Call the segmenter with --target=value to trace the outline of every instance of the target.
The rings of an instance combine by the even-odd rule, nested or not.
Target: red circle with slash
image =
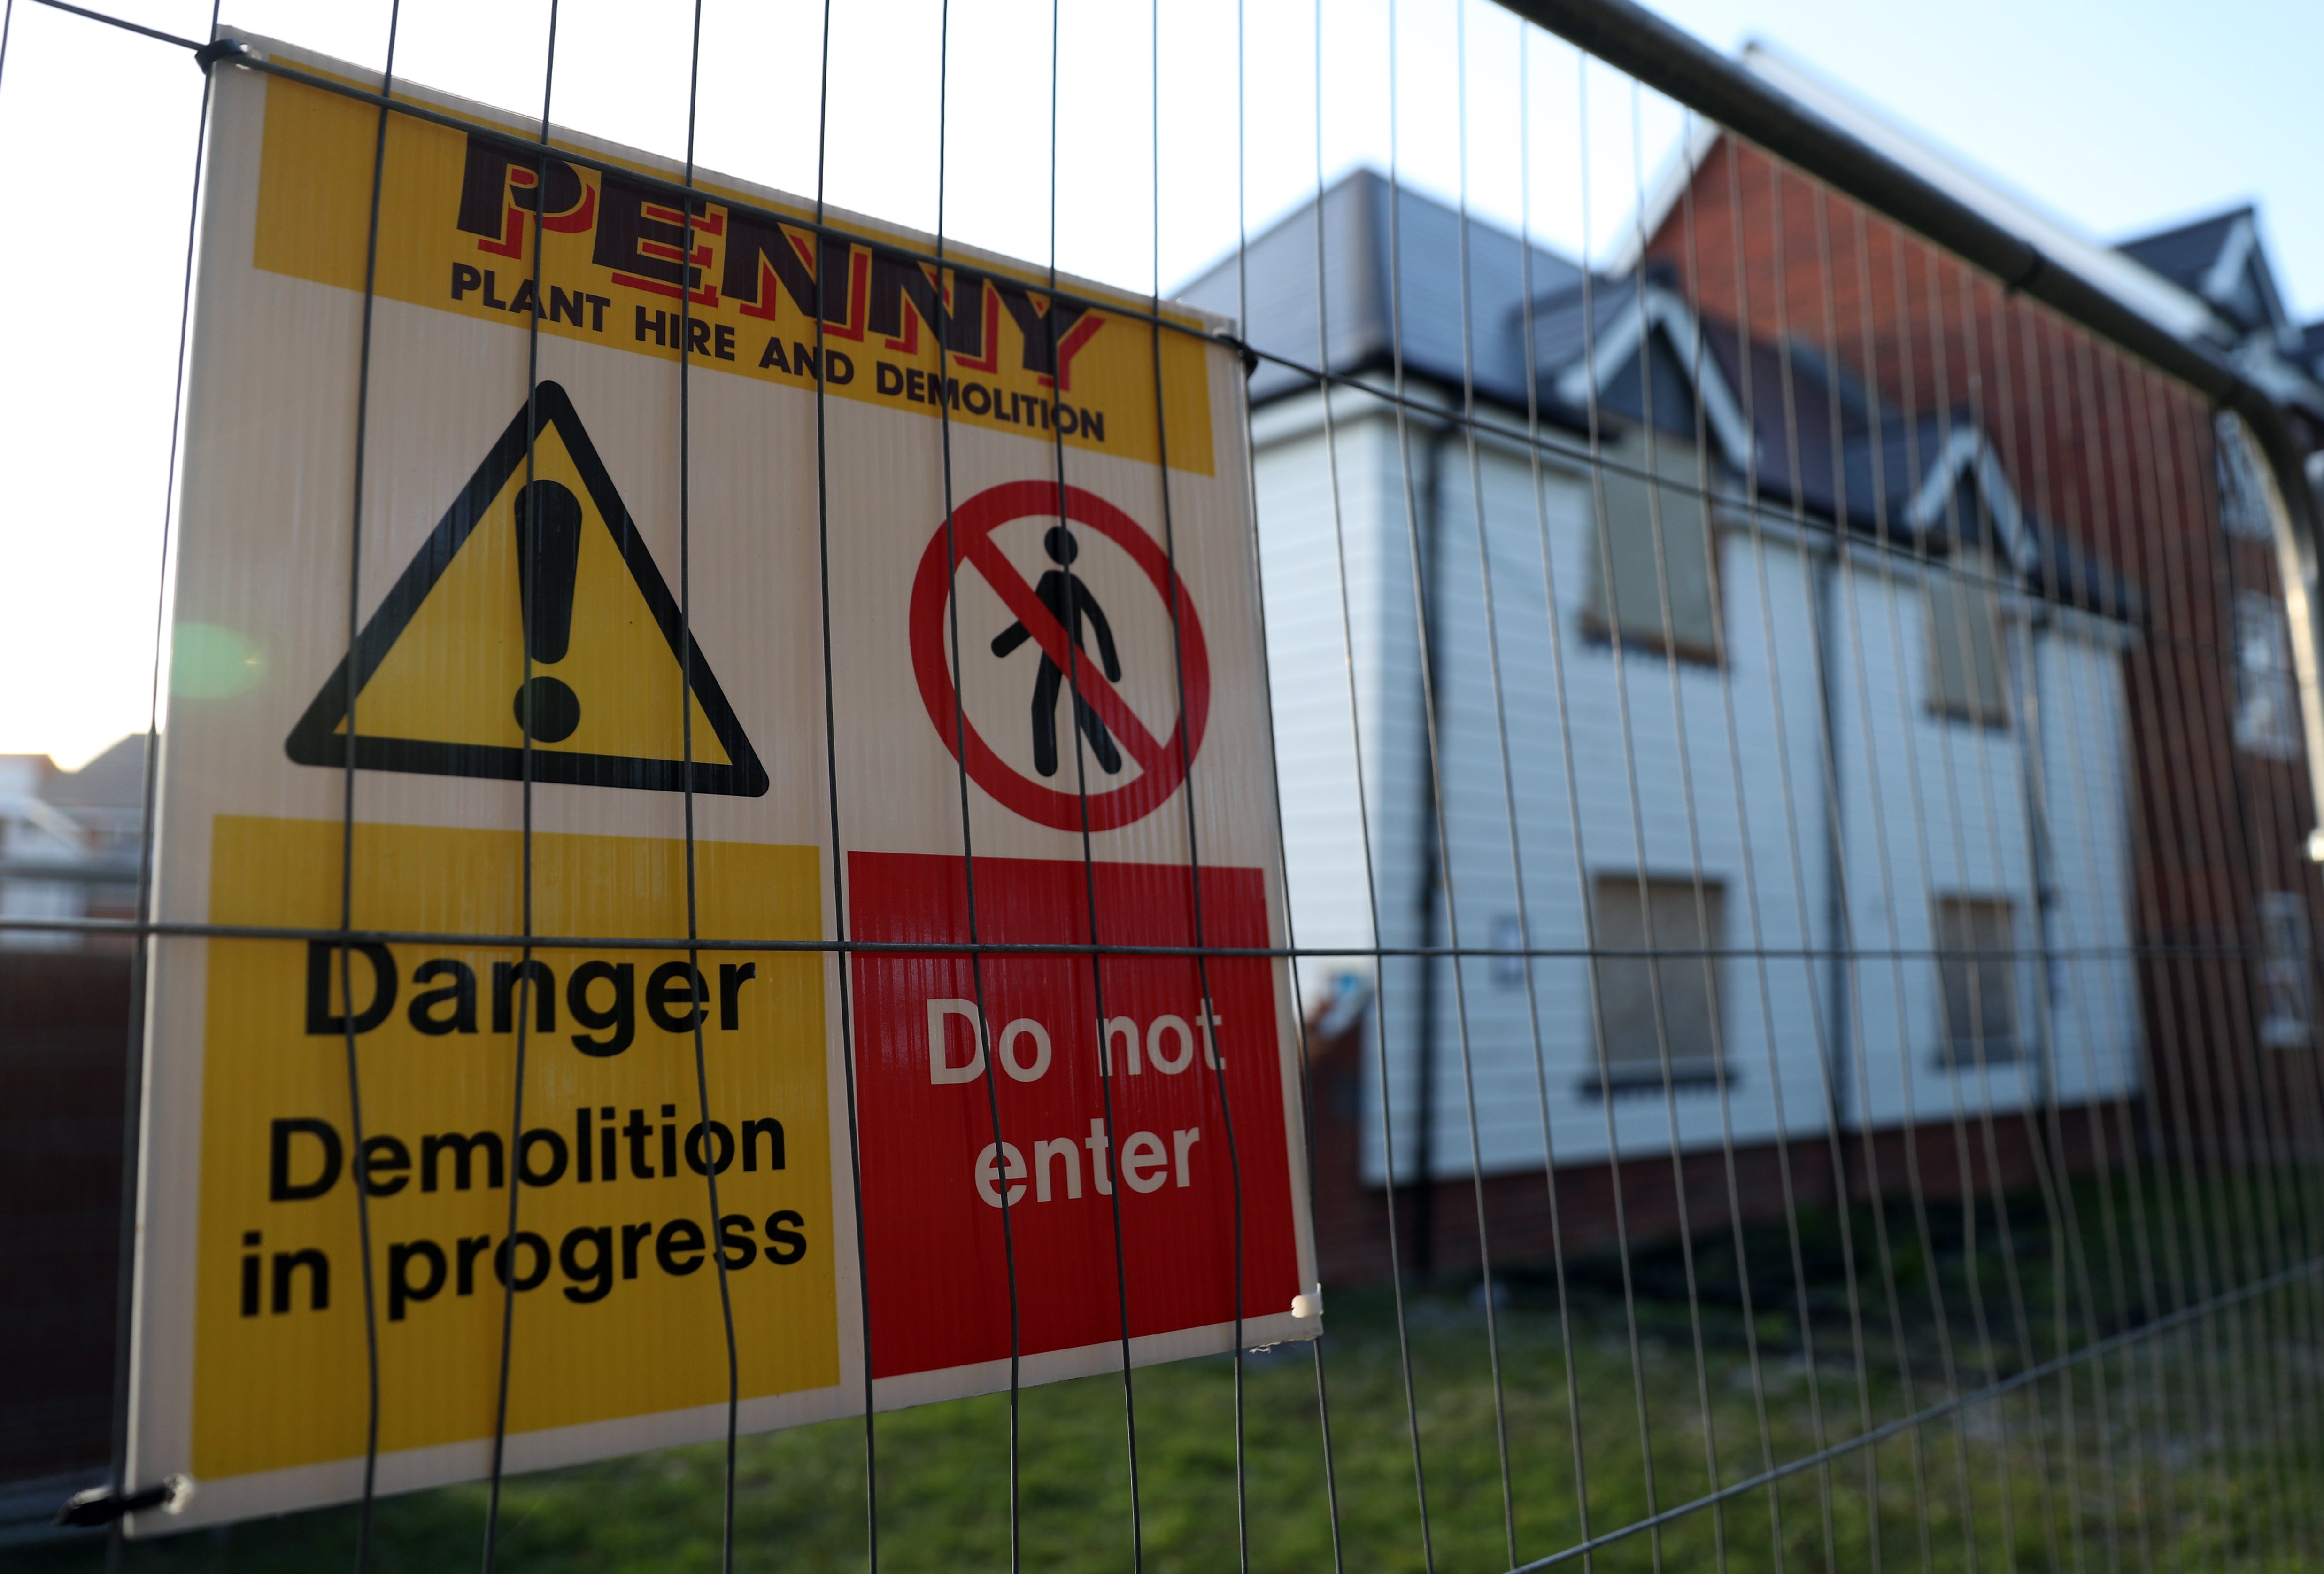
[[[908,613],[911,653],[921,697],[936,731],[980,787],[1004,806],[1035,822],[1063,830],[1112,830],[1133,823],[1164,803],[1185,779],[1188,761],[1202,746],[1212,686],[1206,645],[1199,616],[1163,549],[1123,511],[1087,490],[1045,481],[1018,481],[990,487],[956,506],[949,525],[940,524],[921,558]],[[1072,677],[1083,698],[1142,770],[1126,785],[1086,796],[1056,790],[1021,773],[992,750],[961,708],[948,660],[946,615],[954,574],[964,565],[982,576],[1047,657]],[[1130,556],[1176,616],[1183,665],[1183,724],[1157,740],[1084,654],[1070,653],[1066,631],[990,537],[997,528],[1028,516],[1056,517],[1102,533]]]

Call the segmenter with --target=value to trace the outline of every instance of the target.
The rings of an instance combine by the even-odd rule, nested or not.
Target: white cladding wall
[[[2051,886],[2066,899],[2054,901],[2044,942],[2058,956],[2050,968],[2051,1045],[2048,1058],[2056,1097],[2069,1104],[2111,1097],[2136,1088],[2144,1035],[2134,943],[2132,837],[2129,802],[2127,700],[2119,639],[2099,626],[2088,638],[2044,637],[2038,641],[2038,728],[2043,764],[2041,801],[2050,851]]]
[[[2012,625],[2012,727],[1988,730],[1929,714],[1919,581],[1859,553],[1842,565],[1798,550],[1786,532],[1729,518],[1719,542],[1723,662],[1676,664],[1585,633],[1596,517],[1586,474],[1533,465],[1522,455],[1415,425],[1408,489],[1394,419],[1364,395],[1339,394],[1328,443],[1314,401],[1277,405],[1258,422],[1256,469],[1292,918],[1300,947],[1342,947],[1506,944],[1520,914],[1532,949],[1531,987],[1488,958],[1438,965],[1432,992],[1429,1169],[1441,1177],[1575,1162],[1821,1133],[1836,1097],[1854,1125],[2015,1109],[2041,1093],[2031,1069],[1948,1070],[1940,1060],[1932,895],[2002,894],[2017,903],[2018,945],[2039,948],[2022,755],[2028,637]],[[2119,630],[2076,617],[2032,639],[2050,862],[2049,947],[2103,958],[2055,961],[2048,972],[2050,1053],[2061,1098],[2116,1091],[2135,1074],[2138,1014],[2132,964]],[[1727,957],[1718,965],[1725,1083],[1597,1094],[1586,893],[1597,878],[1640,872],[1723,886]],[[1382,964],[1361,1103],[1367,1179],[1385,1176],[1380,1043],[1399,1179],[1417,1172],[1422,965],[1407,956]],[[1434,518],[1432,631],[1451,894],[1434,889],[1414,564]],[[1879,953],[1845,969],[1831,962],[1835,769],[1849,946]],[[1821,597],[1831,635],[1830,761],[1815,631]],[[2034,959],[2020,968],[2021,1022],[2037,1032],[2044,974]],[[1369,965],[1310,959],[1300,969],[1311,998],[1335,970]]]
[[[1862,954],[1848,986],[1847,1110],[1858,1125],[1887,1125],[2019,1109],[2040,1097],[2045,1061],[2065,1101],[2116,1094],[2135,1077],[2140,1027],[2135,966],[2130,958],[2130,857],[2119,628],[2067,613],[2036,634],[2018,618],[2007,624],[2009,727],[1988,727],[1946,718],[1929,709],[1931,646],[1923,580],[1913,566],[1857,551],[1837,569],[1832,652],[1833,740],[1847,856],[1849,948]],[[1934,903],[1946,895],[2007,901],[2013,908],[2015,944],[2027,954],[2015,972],[2023,1052],[2015,1063],[1952,1070],[1942,1054]],[[2035,887],[2035,838],[2028,801],[2038,802],[2048,834],[2048,921]],[[2041,768],[2029,778],[2024,746],[2038,733]],[[2039,688],[2028,692],[2029,657]],[[2061,953],[2045,969],[2042,951]]]
[[[1641,655],[1584,632],[1596,523],[1591,487],[1568,473],[1545,475],[1536,506],[1530,465],[1514,455],[1480,451],[1472,468],[1467,442],[1454,436],[1440,446],[1436,619],[1446,819],[1459,944],[1493,946],[1518,914],[1518,870],[1532,947],[1577,953],[1588,949],[1587,892],[1602,877],[1700,878],[1724,890],[1727,930],[1715,945],[1797,951],[1819,943],[1825,855],[1814,818],[1819,794],[1786,789],[1813,782],[1819,737],[1806,583],[1797,552],[1730,535],[1720,551],[1728,623],[1724,668]],[[1465,960],[1457,999],[1447,967],[1435,1023],[1440,1167],[1469,1168],[1467,1071],[1475,1077],[1478,1153],[1488,1171],[1541,1164],[1541,1092],[1548,1094],[1550,1134],[1559,1159],[1603,1156],[1610,1138],[1627,1153],[1774,1137],[1783,1125],[1819,1125],[1823,1102],[1811,971],[1800,961],[1719,960],[1720,1047],[1729,1071],[1724,1102],[1715,1083],[1595,1096],[1597,1057],[1587,961],[1578,955],[1536,961],[1532,1004],[1541,1021],[1538,1086],[1526,987],[1488,959]],[[1498,652],[1504,723],[1495,713],[1493,659]],[[1493,575],[1489,615],[1483,592],[1485,562]]]

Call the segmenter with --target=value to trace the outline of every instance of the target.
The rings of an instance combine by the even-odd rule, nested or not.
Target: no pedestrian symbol
[[[1167,801],[1185,778],[1188,761],[1202,746],[1211,692],[1208,655],[1199,616],[1163,549],[1125,512],[1086,490],[1042,481],[1019,481],[992,486],[955,507],[950,524],[939,524],[920,561],[911,594],[908,624],[916,677],[930,721],[980,787],[1012,811],[1043,825],[1064,830],[1111,830],[1134,823]],[[1035,690],[1035,753],[1040,766],[1055,768],[1055,724],[1039,705],[1057,702],[1057,673],[1070,673],[1075,726],[1089,744],[1093,764],[1111,773],[1115,740],[1140,771],[1122,786],[1083,795],[1057,789],[1019,772],[991,748],[961,706],[951,667],[947,610],[955,570],[964,565],[982,577],[1018,622],[1000,635],[961,630],[962,654],[1005,656],[1029,637],[1045,659]],[[1120,668],[1106,616],[1068,575],[1074,551],[1067,526],[1084,526],[1120,546],[1143,571],[1176,622],[1179,650],[1146,653],[1146,660],[1176,661],[1183,666],[1183,715],[1157,737],[1114,686]],[[1031,585],[991,539],[995,529],[1029,516],[1059,520],[1046,539],[1056,568]],[[1075,626],[1069,631],[1057,606],[1071,610]]]

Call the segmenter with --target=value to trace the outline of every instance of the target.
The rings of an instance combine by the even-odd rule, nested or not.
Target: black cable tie
[[[193,58],[199,68],[207,74],[214,65],[220,61],[247,58],[251,51],[243,41],[231,37],[220,37],[197,50]]]
[[[1260,364],[1261,356],[1250,345],[1231,330],[1219,329],[1210,336],[1214,341],[1224,345],[1234,350],[1242,363],[1247,379],[1255,374]]]
[[[173,1474],[160,1483],[123,1495],[112,1484],[91,1487],[75,1494],[60,1507],[51,1523],[60,1527],[97,1528],[109,1525],[128,1514],[159,1508],[173,1514],[180,1512],[193,1495],[194,1486],[190,1477]]]

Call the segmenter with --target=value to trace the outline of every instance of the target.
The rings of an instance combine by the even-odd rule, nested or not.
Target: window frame
[[[2224,410],[2215,417],[2215,482],[2222,532],[2232,537],[2272,546],[2275,544],[2274,521],[2264,471],[2245,439],[2240,417]]]
[[[1594,466],[1585,477],[1588,585],[1577,624],[1586,639],[1696,666],[1720,668],[1726,664],[1721,547],[1728,526],[1720,517],[1720,500],[1715,487],[1715,463],[1692,441],[1642,424],[1622,443],[1608,446],[1601,456],[1616,468]],[[1655,627],[1623,627],[1607,570],[1606,556],[1620,533],[1614,502],[1617,486],[1637,486],[1646,499],[1646,530],[1661,537]],[[1707,640],[1692,640],[1682,630],[1675,599],[1670,597],[1670,548],[1674,515],[1701,521],[1709,628]],[[1667,628],[1661,616],[1665,600],[1670,601]]]
[[[2293,891],[2261,892],[2255,905],[2261,941],[2255,961],[2255,1032],[2260,1048],[2269,1051],[2307,1050],[2316,1042],[2313,923],[2306,897]],[[2292,1011],[2279,1015],[2275,1008],[2280,1000],[2293,1005]],[[2289,936],[2294,944],[2280,946],[2278,941]]]
[[[2026,1016],[2020,977],[2024,961],[2018,944],[2020,903],[2013,893],[1987,890],[1938,891],[1930,897],[1932,958],[1935,986],[1936,1042],[1934,1058],[1938,1069],[1956,1073],[2023,1067],[2032,1060],[2034,1047],[2026,1042]],[[1998,913],[2007,925],[2001,946],[1961,945],[1947,931],[1947,909]],[[2006,1042],[1997,1046],[1983,1018],[1985,977],[1996,971],[2005,985],[2008,1023]],[[1969,969],[1970,1031],[1963,1034],[1953,1022],[1952,986],[1948,969],[1959,966]],[[1998,950],[1998,960],[1986,954]]]
[[[1591,1011],[1587,1060],[1579,1089],[1584,1096],[1601,1097],[1665,1087],[1665,1050],[1675,1038],[1666,1007],[1673,995],[1662,981],[1665,968],[1700,968],[1706,1010],[1702,1029],[1706,1052],[1683,1055],[1671,1047],[1666,1060],[1672,1088],[1732,1084],[1727,1046],[1725,956],[1727,881],[1692,871],[1676,874],[1634,870],[1596,871],[1591,879]],[[1613,1031],[1608,1022],[1609,969],[1641,968],[1648,988],[1666,1004],[1645,1055],[1614,1053]],[[1656,889],[1680,895],[1711,932],[1672,949],[1711,954],[1664,957],[1661,949],[1673,942],[1657,932],[1652,949],[1643,944]],[[1606,896],[1610,890],[1635,903],[1644,884],[1646,903],[1638,914],[1639,945],[1611,944],[1608,935]]]
[[[1929,562],[1923,574],[1919,599],[1923,625],[1924,678],[1923,701],[1923,713],[1941,720],[2006,732],[2013,726],[2010,637],[2011,610],[1989,555],[1977,552]],[[1973,632],[1973,618],[1989,614],[1993,635],[1994,691],[1990,706],[1975,695],[1957,699],[1945,691],[1944,640],[1950,635],[1960,639]],[[1976,662],[1965,642],[1960,647],[1959,665],[1974,683]]]
[[[2254,757],[2289,763],[2301,758],[2306,743],[2292,641],[2289,608],[2282,599],[2261,589],[2238,588],[2233,596],[2235,704],[2233,735],[2236,749]],[[2265,645],[2268,661],[2262,666],[2248,661],[2255,643]],[[2267,703],[2264,727],[2254,723],[2261,701]]]

